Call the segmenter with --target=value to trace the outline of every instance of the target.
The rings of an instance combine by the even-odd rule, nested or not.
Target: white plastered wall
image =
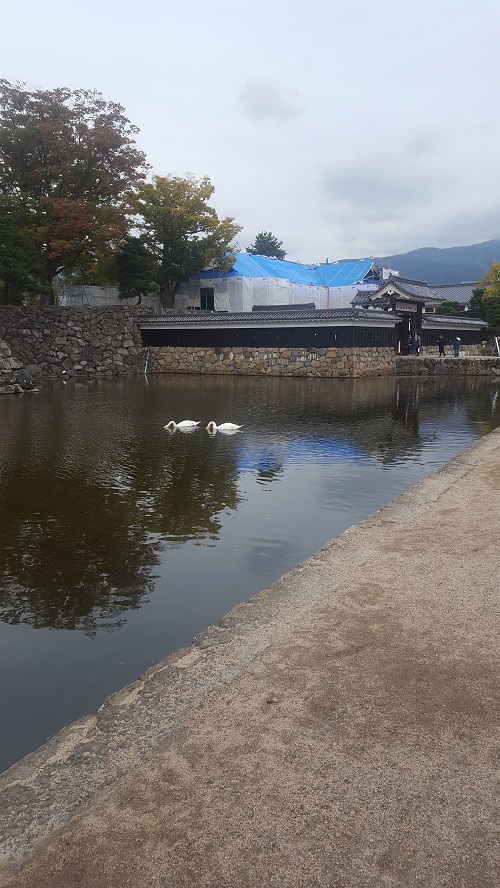
[[[296,284],[285,279],[231,277],[223,279],[206,279],[182,285],[176,297],[175,307],[179,309],[200,308],[200,288],[214,288],[214,311],[250,312],[254,305],[270,306],[275,305],[298,305],[313,302],[318,309],[333,307],[329,304],[329,288],[322,286]]]

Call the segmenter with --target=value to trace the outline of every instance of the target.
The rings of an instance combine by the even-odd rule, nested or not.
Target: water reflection
[[[217,449],[212,440],[202,440],[199,447],[185,447],[176,440],[169,440],[166,449],[165,464],[154,487],[144,496],[148,501],[148,528],[166,540],[180,542],[184,540],[209,538],[217,539],[221,523],[216,515],[226,507],[236,508],[239,500],[237,489],[237,473],[233,451]]]
[[[122,627],[125,613],[144,605],[154,587],[155,571],[167,542],[179,543],[188,539],[216,539],[220,530],[219,511],[237,506],[236,469],[230,453],[219,453],[207,439],[204,450],[190,451],[177,440],[167,440],[157,432],[155,442],[146,441],[138,416],[131,412],[127,427],[118,407],[108,414],[96,405],[95,413],[75,411],[75,403],[64,406],[56,396],[45,413],[37,404],[14,414],[0,448],[0,619],[9,624],[30,623],[35,628],[79,629],[88,634]]]
[[[121,626],[123,612],[140,606],[153,588],[152,569],[159,559],[127,490],[114,489],[93,477],[90,466],[72,465],[66,449],[68,442],[59,425],[52,431],[56,434],[41,434],[36,442],[26,414],[22,420],[11,432],[11,446],[2,455],[0,498],[0,520],[2,551],[0,565],[0,603],[1,619],[11,624],[28,623],[37,628],[80,629],[88,633]]]
[[[246,496],[240,482],[249,474],[266,490],[286,482],[288,467],[341,465],[344,478],[348,467],[374,460],[386,468],[417,459],[429,444],[443,437],[447,428],[468,436],[464,446],[480,431],[489,431],[500,423],[498,387],[485,381],[411,380],[195,380],[152,384],[73,386],[42,393],[40,398],[5,404],[0,449],[0,620],[12,624],[27,623],[36,628],[78,629],[88,634],[122,627],[127,614],[145,604],[153,591],[158,567],[169,563],[170,551],[191,541],[210,547],[220,541],[224,520],[239,509]],[[246,547],[246,570],[261,576],[264,562],[294,563],[294,543],[287,535],[287,517],[284,513],[279,535],[267,528]],[[170,434],[163,429],[167,403],[169,414],[215,415],[224,412],[244,425],[236,435],[209,435],[203,428]],[[338,475],[322,478],[324,506],[338,500]]]

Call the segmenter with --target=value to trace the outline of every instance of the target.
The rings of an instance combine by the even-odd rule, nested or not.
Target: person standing
[[[460,350],[461,339],[457,336],[453,342],[454,356],[457,357],[459,356]]]
[[[420,354],[421,348],[422,343],[420,334],[418,333],[416,334],[415,347],[415,351],[417,356],[421,355]]]
[[[439,350],[439,356],[445,356],[445,342],[444,338],[442,334],[440,334],[437,341],[438,346]]]

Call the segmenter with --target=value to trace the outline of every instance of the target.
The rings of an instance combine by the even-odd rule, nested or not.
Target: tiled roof
[[[292,304],[262,305],[252,305],[252,313],[284,311],[292,311],[299,312],[315,310],[316,307],[314,303],[304,303],[300,304]]]
[[[476,282],[465,282],[461,283],[444,285],[433,285],[433,290],[442,301],[453,301],[463,305],[468,305],[472,297],[474,289],[478,286]]]
[[[240,326],[250,324],[254,326],[258,324],[269,325],[286,323],[290,324],[307,321],[320,323],[326,321],[361,320],[384,321],[388,323],[394,323],[397,315],[374,309],[343,308],[341,309],[324,309],[300,311],[277,311],[228,313],[222,312],[207,313],[191,312],[183,314],[177,313],[153,315],[148,314],[138,316],[137,320],[140,327],[156,326],[160,324],[164,327],[185,326],[204,326],[209,325]]]
[[[435,328],[440,327],[451,327],[455,329],[478,328],[487,326],[486,322],[476,318],[468,318],[467,313],[456,316],[451,316],[439,315],[432,313],[422,314],[422,326]]]
[[[383,300],[386,295],[388,290],[392,288],[403,296],[433,304],[443,301],[435,292],[433,288],[429,287],[425,282],[408,279],[398,276],[391,275],[378,290],[368,293],[359,291],[351,302],[352,305],[363,305],[374,304],[376,299]]]

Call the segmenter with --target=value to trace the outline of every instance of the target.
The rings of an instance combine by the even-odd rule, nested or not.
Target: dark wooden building
[[[424,348],[434,346],[441,332],[447,341],[451,341],[456,335],[460,336],[463,346],[478,350],[481,344],[481,331],[485,324],[481,319],[468,318],[466,312],[455,317],[437,315],[432,311],[424,310],[436,307],[443,301],[443,297],[424,282],[412,280],[396,276],[390,276],[383,286],[371,294],[359,292],[353,300],[353,306],[362,306],[368,310],[373,309],[385,311],[397,319],[393,329],[393,345],[396,352],[402,354],[408,353],[408,345],[410,337],[414,340],[419,333]]]
[[[354,307],[343,309],[312,309],[234,313],[197,313],[145,315],[138,318],[144,345],[162,347],[215,348],[219,347],[292,348],[310,349],[335,347],[342,348],[374,348],[392,347],[394,339],[394,328],[398,321],[397,317],[381,310]]]

